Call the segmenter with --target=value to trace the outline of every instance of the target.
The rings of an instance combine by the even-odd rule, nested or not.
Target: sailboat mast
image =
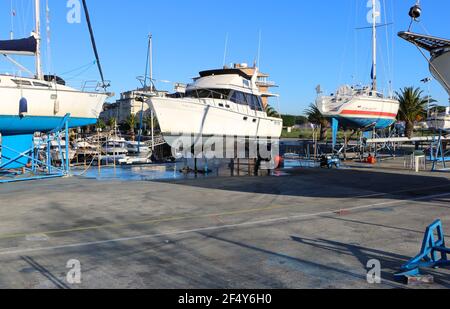
[[[372,72],[372,89],[373,91],[377,91],[377,33],[376,28],[377,18],[379,14],[377,10],[376,0],[372,0],[372,51],[373,55]]]
[[[36,49],[36,78],[40,80],[44,79],[43,78],[42,70],[41,53],[41,30],[40,9],[40,0],[35,0],[35,19],[36,23],[35,28],[35,36],[37,44]]]
[[[149,37],[149,67],[150,73],[149,73],[151,89],[151,91],[152,93],[154,89],[153,88],[153,44],[152,40],[153,40],[152,34],[150,34]]]

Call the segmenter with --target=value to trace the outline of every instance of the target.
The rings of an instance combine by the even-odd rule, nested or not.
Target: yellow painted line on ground
[[[143,221],[139,221],[123,223],[112,224],[102,225],[87,227],[82,227],[59,230],[40,232],[19,233],[15,234],[8,234],[0,235],[0,240],[2,240],[25,237],[32,235],[52,235],[75,232],[82,232],[95,230],[99,230],[109,228],[117,228],[135,225],[144,225],[161,223],[168,222],[196,219],[209,218],[214,218],[219,217],[230,216],[242,214],[254,213],[287,208],[294,206],[270,206],[270,207],[236,211],[219,213],[202,215],[194,216],[188,216],[170,217],[158,219],[154,219]]]
[[[257,208],[253,209],[219,213],[191,216],[183,216],[171,217],[141,221],[110,224],[86,227],[77,227],[66,229],[41,232],[25,232],[13,234],[6,234],[0,235],[0,240],[5,240],[25,237],[32,235],[47,235],[47,236],[67,233],[92,231],[110,228],[117,228],[138,225],[145,225],[179,221],[207,218],[216,219],[219,217],[227,217],[235,215],[255,213],[263,212],[267,211],[285,209],[294,207],[298,207],[298,203],[297,205],[275,206],[271,206],[263,208]],[[413,191],[416,190],[412,187],[411,189],[404,190],[387,193],[381,193],[377,194],[342,198],[343,199],[359,199],[380,196],[384,196]],[[426,190],[450,187],[450,185],[444,185],[440,186],[437,186],[421,188],[415,189],[417,190]],[[338,209],[325,212],[326,213],[333,213],[337,211],[344,211],[348,209]],[[361,206],[363,207],[351,208],[350,209],[355,210],[359,208],[365,209],[368,206]],[[377,205],[382,205],[386,203],[382,203]],[[448,197],[448,194],[443,195]],[[374,205],[370,205],[369,208],[373,206]]]
[[[101,245],[122,242],[143,240],[147,239],[151,239],[159,237],[178,236],[193,233],[217,231],[227,229],[249,227],[253,227],[264,224],[271,224],[284,222],[288,222],[292,220],[297,220],[334,214],[334,211],[326,211],[322,212],[309,214],[301,214],[288,217],[276,218],[264,220],[244,222],[244,223],[205,227],[187,230],[170,231],[163,233],[146,235],[97,241],[81,243],[75,243],[49,247],[33,248],[18,249],[11,251],[0,251],[0,256],[29,253],[56,250],[72,249],[81,247]],[[408,202],[414,202],[423,200],[450,196],[450,192],[444,194],[434,195],[405,200],[400,200],[381,203],[348,208],[349,211],[367,209],[375,207],[390,205],[401,204]]]

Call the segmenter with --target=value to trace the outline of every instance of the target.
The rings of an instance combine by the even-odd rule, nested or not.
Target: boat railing
[[[110,81],[105,81],[104,83],[96,80],[88,80],[82,82],[82,89],[81,89],[83,92],[88,91],[95,92],[99,92],[105,88],[105,87],[109,87],[110,83]]]

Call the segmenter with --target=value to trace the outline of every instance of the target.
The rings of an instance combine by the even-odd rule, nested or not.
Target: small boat
[[[140,165],[151,164],[152,162],[151,158],[149,156],[147,157],[131,157],[127,156],[127,157],[118,160],[119,164],[124,165]]]
[[[338,120],[341,125],[347,128],[364,129],[383,129],[389,127],[395,122],[399,109],[399,102],[391,97],[387,97],[383,94],[377,91],[377,39],[376,32],[377,27],[376,20],[378,16],[376,0],[372,0],[373,19],[372,30],[373,39],[372,42],[372,85],[364,87],[344,85],[340,87],[335,93],[328,96],[324,95],[319,86],[317,89],[318,96],[316,100],[316,104],[320,112],[326,117]]]
[[[102,142],[102,154],[103,152],[102,158],[113,158],[117,160],[125,158],[128,154],[128,150],[126,146],[127,142],[124,138],[114,137],[113,138],[109,138],[105,141]]]
[[[74,142],[74,150],[76,151],[76,155],[79,159],[84,160],[90,158],[96,157],[99,153],[99,149],[96,145],[92,144],[85,140],[78,140]]]
[[[142,142],[131,141],[127,141],[126,143],[127,151],[128,149],[128,154],[134,156],[147,157],[151,152],[151,148],[146,143]]]
[[[428,117],[427,122],[428,127],[432,129],[440,131],[440,130],[445,131],[450,131],[450,107],[449,107],[447,108],[446,108],[445,112],[439,113],[437,112],[433,113]]]
[[[61,162],[67,158],[66,155],[66,142],[65,140],[61,140],[59,144],[57,141],[51,141],[50,144],[50,150],[51,158],[53,162]],[[75,158],[76,154],[76,151],[74,150],[69,146],[69,161],[71,161]]]

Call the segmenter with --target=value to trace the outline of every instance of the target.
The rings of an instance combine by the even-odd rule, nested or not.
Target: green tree
[[[104,130],[106,127],[106,125],[103,119],[98,119],[96,126],[96,129],[99,130]]]
[[[267,112],[268,117],[279,118],[280,118],[280,114],[272,107],[273,106],[267,105],[265,109],[266,114]]]
[[[426,96],[422,96],[423,92],[420,88],[406,87],[396,92],[396,97],[400,104],[398,119],[405,122],[406,126],[406,134],[408,138],[412,138],[414,131],[414,124],[425,119],[427,114],[427,105],[436,101]]]
[[[310,104],[309,108],[305,110],[305,114],[308,119],[309,122],[318,126],[320,126],[320,140],[323,141],[326,139],[329,125],[329,122],[327,118],[322,115],[322,114],[315,104]]]
[[[152,126],[152,118],[150,114],[148,114],[143,120],[143,122],[145,125],[148,131],[150,131]],[[158,120],[156,116],[154,116],[153,119],[154,130],[156,131],[160,131],[159,124]]]
[[[131,136],[132,140],[135,140],[136,131],[135,133],[137,122],[136,115],[132,114],[127,118],[126,123],[129,129],[129,132]]]
[[[108,121],[108,123],[107,123],[109,128],[112,129],[114,129],[116,127],[117,123],[117,119],[115,117],[111,117]]]
[[[283,122],[284,126],[289,127],[293,127],[296,123],[296,116],[290,115],[282,115]]]
[[[295,124],[298,125],[304,125],[308,123],[309,122],[307,118],[308,117],[302,116],[296,116]]]

